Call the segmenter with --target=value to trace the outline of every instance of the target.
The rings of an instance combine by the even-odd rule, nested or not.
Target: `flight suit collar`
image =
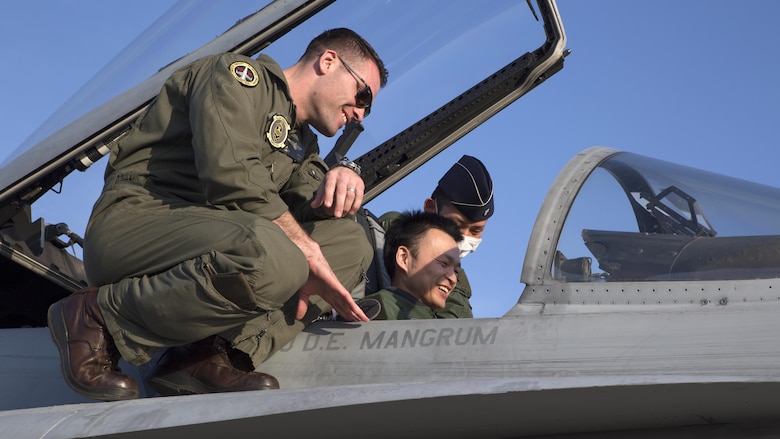
[[[282,68],[277,62],[267,55],[261,54],[256,58],[257,62],[263,66],[271,76],[275,78],[291,105],[290,112],[292,119],[291,124],[294,131],[299,125],[297,121],[296,108],[291,95],[288,82],[287,81]]]

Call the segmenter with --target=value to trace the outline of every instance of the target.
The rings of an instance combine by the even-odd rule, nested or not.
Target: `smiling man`
[[[452,220],[434,213],[417,211],[401,214],[395,219],[385,234],[384,255],[384,263],[391,280],[391,286],[369,295],[362,301],[378,300],[381,308],[376,320],[431,319],[438,318],[434,311],[444,308],[447,298],[455,287],[460,266],[458,242],[463,238],[457,226]]]
[[[362,121],[369,113],[375,96],[388,80],[384,64],[369,43],[348,28],[329,29],[313,39],[298,62],[285,69],[265,54],[253,59],[232,52],[204,57],[172,73],[155,99],[127,133],[111,145],[104,189],[93,209],[85,237],[84,264],[90,286],[50,306],[49,328],[60,353],[64,377],[72,389],[87,397],[106,401],[138,398],[138,384],[116,366],[120,357],[135,366],[150,361],[159,348],[165,348],[148,379],[162,395],[273,389],[281,387],[275,377],[255,371],[257,366],[323,313],[333,308],[348,321],[369,320],[349,295],[373,257],[362,230],[351,217],[362,205],[364,184],[356,165],[346,162],[329,169],[320,157],[315,131],[332,137],[349,121]]]

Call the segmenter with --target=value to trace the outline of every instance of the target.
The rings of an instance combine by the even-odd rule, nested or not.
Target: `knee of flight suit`
[[[324,256],[343,285],[349,290],[354,289],[363,278],[373,258],[373,249],[361,225],[350,218],[342,218],[340,219],[331,219],[306,223],[302,225],[314,240],[319,244]]]
[[[271,310],[278,309],[299,290],[308,278],[308,264],[305,257],[298,247],[291,242],[282,245],[268,246],[256,256],[229,254],[218,252],[213,253],[213,269],[210,273],[211,282],[217,292],[241,308],[247,310],[258,308],[262,310]]]

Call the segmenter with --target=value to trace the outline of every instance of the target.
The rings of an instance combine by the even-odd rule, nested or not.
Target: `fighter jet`
[[[397,437],[764,437],[780,432],[780,341],[780,321],[773,315],[780,309],[779,190],[608,147],[588,147],[569,161],[552,184],[537,217],[522,266],[521,281],[525,286],[515,306],[499,318],[314,323],[257,369],[279,378],[282,390],[162,397],[143,384],[138,401],[98,402],[82,398],[69,389],[60,375],[58,354],[45,327],[47,306],[86,284],[82,261],[69,250],[84,241],[67,224],[32,218],[31,206],[72,174],[102,162],[110,144],[121,137],[173,70],[204,55],[230,50],[251,56],[284,44],[286,36],[303,31],[324,14],[361,16],[357,8],[378,9],[377,35],[397,25],[383,7],[405,7],[389,2],[381,7],[369,2],[293,1],[277,0],[237,22],[214,40],[163,67],[156,74],[13,154],[0,171],[2,295],[0,434],[4,437],[202,437],[251,435]],[[357,158],[364,171],[367,203],[490,118],[563,69],[568,43],[555,0],[540,0],[525,9],[542,34],[538,47],[520,51]],[[465,29],[445,26],[432,14],[405,25],[406,52],[393,55],[400,80],[415,64],[404,62],[415,49],[438,56]],[[327,156],[330,161],[356,150],[362,127],[348,127]],[[146,368],[123,365],[142,384]]]

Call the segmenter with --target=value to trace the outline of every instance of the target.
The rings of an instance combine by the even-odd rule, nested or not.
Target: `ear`
[[[437,213],[436,204],[435,200],[434,199],[429,197],[425,199],[423,206],[423,210],[426,212],[431,213]]]
[[[398,269],[408,274],[410,270],[411,258],[411,253],[409,248],[405,246],[399,246],[396,252],[395,259],[397,269]]]
[[[333,71],[336,66],[337,53],[333,50],[327,49],[317,58],[317,65],[318,69],[321,74],[327,74],[332,71]]]

